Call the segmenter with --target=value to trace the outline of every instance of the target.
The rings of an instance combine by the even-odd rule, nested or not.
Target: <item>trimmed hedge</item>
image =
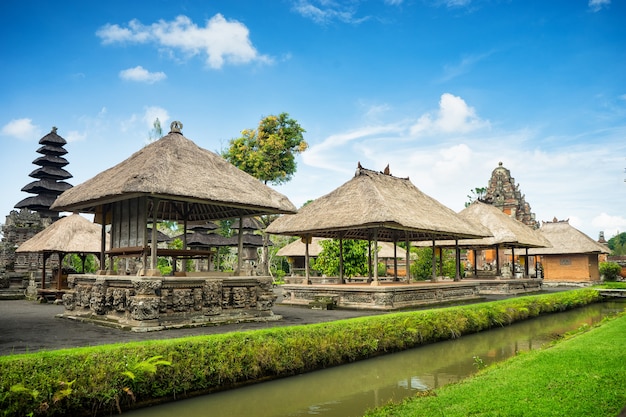
[[[544,295],[528,296],[493,302],[431,310],[394,313],[318,324],[194,337],[61,350],[0,357],[0,408],[2,415],[99,415],[224,389],[269,379],[293,375],[457,337],[549,313],[575,308],[601,300],[598,291],[590,288]]]

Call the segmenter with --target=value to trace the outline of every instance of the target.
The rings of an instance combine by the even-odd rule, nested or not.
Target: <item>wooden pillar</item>
[[[105,203],[102,207],[101,237],[100,260],[100,267],[99,269],[103,274],[106,269],[105,263],[106,241],[106,222],[108,207]]]
[[[529,262],[528,247],[526,247],[525,250],[525,254],[524,261],[525,259],[524,266],[524,278],[529,278]]]
[[[345,283],[344,273],[343,252],[343,232],[340,233],[339,242],[339,280],[341,284]]]
[[[516,278],[515,273],[515,260],[514,247],[511,247],[511,262],[512,278]]]
[[[460,249],[458,245],[458,239],[455,239],[455,277],[454,281],[460,281],[461,279],[460,257]]]
[[[476,249],[472,249],[474,259],[474,263],[473,267],[474,271],[474,278],[477,278],[477,270],[478,272],[477,263],[477,251]]]
[[[435,244],[435,240],[433,237],[432,242],[432,275],[431,279],[434,283],[437,279],[436,272],[436,261]]]
[[[406,245],[406,249],[405,270],[405,274],[406,282],[409,283],[411,278],[410,267],[410,242],[408,232],[406,232],[405,237]]]
[[[372,275],[373,277],[372,270],[372,249],[371,244],[372,246],[371,238],[368,238],[368,282],[372,283]]]
[[[50,254],[44,251],[43,254],[42,273],[42,278],[41,287],[43,291],[45,288],[46,267],[46,261]]]
[[[394,244],[394,250],[393,254],[394,258],[394,281],[398,281],[398,271],[397,252],[397,240],[394,233],[393,246]]]
[[[495,245],[496,263],[496,276],[498,276],[498,278],[501,274],[500,262],[499,255],[499,245],[497,244]]]
[[[374,255],[373,276],[373,280],[371,284],[375,286],[380,285],[380,283],[378,277],[378,230],[376,227],[374,230]],[[370,246],[370,254],[371,252],[371,244]],[[370,273],[371,275],[371,270]]]
[[[241,276],[241,271],[243,263],[242,261],[243,249],[243,217],[240,217],[239,220],[238,241],[238,260],[237,273],[234,275]]]
[[[152,218],[151,251],[151,271],[150,275],[159,275],[156,271],[158,270],[157,263],[157,212],[159,200],[155,198],[153,199],[152,214]]]
[[[311,238],[310,236],[306,236],[305,238],[304,236],[305,246],[305,275],[304,284],[306,284],[307,285],[311,283],[310,278],[310,262],[309,245]]]

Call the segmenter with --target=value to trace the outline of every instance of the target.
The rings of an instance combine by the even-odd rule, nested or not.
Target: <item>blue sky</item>
[[[539,221],[570,219],[571,224],[595,239],[602,230],[607,238],[626,230],[626,9],[625,0],[587,0],[547,1],[521,0],[413,0],[131,1],[44,1],[4,0],[0,6],[4,21],[0,28],[0,132],[3,179],[0,222],[26,194],[19,190],[29,183],[39,139],[55,126],[67,142],[70,183],[76,185],[123,160],[147,143],[153,120],[159,116],[166,134],[173,119],[182,121],[184,135],[206,149],[219,152],[245,128],[254,128],[263,116],[287,112],[303,126],[310,148],[298,158],[298,170],[292,181],[277,188],[297,206],[329,192],[351,179],[359,161],[366,168],[381,170],[389,163],[393,176],[409,177],[419,189],[456,211],[462,210],[472,189],[485,186],[500,160],[511,172]]]

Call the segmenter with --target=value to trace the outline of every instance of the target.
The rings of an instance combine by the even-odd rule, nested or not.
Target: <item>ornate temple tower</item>
[[[40,167],[28,175],[36,180],[22,188],[22,191],[38,195],[26,198],[15,205],[15,208],[22,209],[27,209],[37,212],[42,218],[45,217],[54,220],[58,219],[59,212],[50,211],[50,207],[57,197],[64,191],[72,187],[69,183],[65,182],[66,179],[73,178],[71,174],[62,168],[70,163],[63,157],[67,152],[63,146],[68,142],[57,134],[57,128],[53,127],[50,133],[44,136],[39,142],[42,146],[36,151],[43,155],[32,162]]]
[[[519,191],[519,184],[515,184],[515,180],[508,169],[504,167],[502,162],[499,162],[499,166],[493,170],[483,200],[485,203],[493,205],[499,208],[504,212],[515,218],[519,221],[535,229],[539,228],[539,223],[532,212],[529,204],[525,200],[525,196]]]
[[[7,215],[2,230],[3,237],[0,243],[0,299],[3,291],[17,285],[21,289],[25,288],[22,281],[34,272],[39,272],[43,266],[43,257],[36,253],[26,253],[16,256],[16,248],[59,218],[59,212],[50,210],[50,206],[61,193],[73,186],[63,180],[73,177],[70,173],[63,169],[69,162],[63,157],[67,152],[63,146],[68,142],[57,134],[57,128],[53,127],[50,133],[41,138],[39,142],[42,146],[36,151],[42,155],[32,162],[40,167],[28,175],[36,180],[22,188],[23,191],[36,195],[24,199],[14,206],[20,211],[13,210]],[[53,259],[51,266],[55,265]]]

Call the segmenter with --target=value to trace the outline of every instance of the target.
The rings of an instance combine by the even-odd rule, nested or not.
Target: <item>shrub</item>
[[[601,262],[599,268],[601,276],[603,276],[604,281],[617,281],[620,276],[621,270],[621,266],[614,262]]]

